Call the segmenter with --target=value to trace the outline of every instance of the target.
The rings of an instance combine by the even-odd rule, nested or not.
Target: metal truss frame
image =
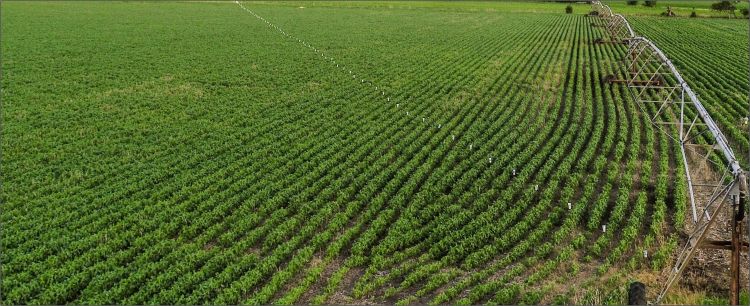
[[[607,77],[607,82],[625,84],[639,108],[657,128],[680,145],[682,159],[685,170],[694,226],[686,244],[682,249],[655,303],[662,300],[671,286],[677,281],[699,247],[732,249],[732,278],[730,303],[738,303],[739,277],[739,252],[747,248],[740,233],[748,192],[746,173],[741,167],[726,138],[698,98],[666,55],[650,40],[636,35],[625,18],[619,14],[612,14],[608,6],[595,1],[591,5],[605,21],[607,31],[614,42],[620,42],[628,46],[621,75]],[[733,237],[731,242],[706,241],[706,236],[717,217],[727,204],[731,205],[734,218]]]

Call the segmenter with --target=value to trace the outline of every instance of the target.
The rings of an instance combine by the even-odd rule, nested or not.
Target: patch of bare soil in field
[[[675,286],[681,286],[676,290],[684,289],[695,292],[699,291],[711,296],[728,296],[730,279],[729,274],[731,255],[730,250],[706,249],[698,248],[695,253],[693,258],[685,270],[679,281]],[[732,210],[731,200],[727,199],[725,205],[721,210],[705,238],[710,240],[731,241]],[[721,176],[709,162],[691,162],[690,167],[695,170],[692,179],[698,182],[719,182]],[[695,224],[693,220],[692,209],[688,207],[685,218],[685,228],[677,230],[682,238],[676,252],[681,251],[685,244],[687,238],[695,229]],[[696,201],[696,212],[699,219],[704,210],[704,206],[713,192],[714,188],[704,187],[695,187]],[[740,262],[741,272],[741,288],[747,288],[748,284],[747,253],[741,256]],[[702,156],[688,150],[688,154],[691,161],[702,160]],[[672,262],[663,274],[667,275],[673,267]]]
[[[351,268],[346,274],[343,279],[340,285],[339,283],[339,288],[345,288],[342,290],[338,290],[325,302],[328,304],[346,304],[369,305],[373,305],[378,303],[365,299],[355,299],[352,295],[352,290],[354,287],[356,281],[364,274],[364,270],[361,268]]]
[[[333,273],[340,268],[343,263],[343,259],[336,258],[331,261],[325,268],[320,278],[314,282],[310,287],[300,298],[298,302],[308,304],[314,299],[316,295],[321,294],[325,287],[326,280],[330,278]]]
[[[725,296],[729,295],[730,273],[731,254],[729,250],[705,249],[698,249],[690,263],[683,273],[680,283],[681,286],[692,291],[704,291],[710,295]],[[729,208],[725,212],[721,212],[713,227],[707,236],[707,239],[716,240],[731,240],[731,222],[732,218]],[[740,261],[740,282],[742,288],[747,288],[748,272],[747,265],[748,267],[747,257],[743,254]],[[692,221],[689,218],[688,222],[691,223],[688,227],[692,227]]]

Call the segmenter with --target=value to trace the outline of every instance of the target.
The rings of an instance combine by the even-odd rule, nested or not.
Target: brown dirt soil
[[[721,296],[728,296],[729,276],[730,252],[726,250],[704,249],[698,249],[690,263],[684,272],[679,282],[682,288],[692,291],[703,291],[710,295]],[[705,238],[713,240],[731,240],[732,209],[730,205],[725,205]],[[713,182],[719,181],[720,175],[709,162],[701,162],[704,158],[699,154],[704,152],[688,150],[689,159],[696,162],[690,162],[691,169],[698,169],[700,176],[694,175],[693,180]],[[696,189],[696,204],[699,217],[704,208],[701,203],[706,203],[713,189],[704,187]],[[687,237],[694,229],[691,209],[688,209],[685,218],[685,227],[679,231],[682,237]],[[741,269],[741,286],[747,289],[748,269]],[[742,254],[740,267],[747,267],[747,256]],[[681,249],[685,242],[681,241],[678,249]]]
[[[307,304],[311,302],[314,298],[324,290],[326,284],[326,280],[330,278],[332,274],[340,268],[343,263],[343,259],[336,258],[331,261],[324,269],[322,274],[320,278],[313,283],[310,287],[300,298],[298,302]]]
[[[351,268],[344,277],[339,287],[344,289],[342,290],[338,290],[325,302],[328,304],[347,304],[370,305],[377,304],[376,302],[365,299],[354,299],[351,292],[354,287],[356,280],[360,278],[364,274],[364,270],[361,268]]]

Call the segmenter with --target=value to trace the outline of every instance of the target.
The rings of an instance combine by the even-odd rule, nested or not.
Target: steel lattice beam
[[[598,41],[598,43],[627,43],[627,39],[634,37],[635,33],[625,17],[619,14],[613,14],[609,6],[603,4],[597,1],[592,4],[594,9],[599,17],[603,18],[605,22],[604,26],[612,38],[612,41]]]
[[[678,255],[675,265],[657,299],[657,303],[661,301],[671,286],[678,279],[697,249],[705,245],[703,242],[720,211],[726,208],[728,201],[731,205],[734,220],[732,243],[728,242],[732,251],[732,272],[731,299],[732,303],[738,302],[739,264],[739,253],[743,248],[739,223],[744,217],[744,206],[747,200],[748,192],[746,175],[728,143],[727,139],[673,64],[655,44],[646,38],[637,36],[623,16],[618,14],[612,14],[608,6],[594,0],[592,6],[606,22],[606,29],[613,40],[626,42],[629,46],[624,60],[625,66],[619,79],[615,76],[608,76],[607,82],[625,84],[640,109],[656,127],[679,144],[686,175],[693,219],[695,226],[686,244]],[[701,177],[709,177],[703,170],[691,166],[691,162],[702,164],[712,163],[709,172],[718,171],[721,177],[704,182],[696,181]],[[655,110],[649,104],[656,105]]]

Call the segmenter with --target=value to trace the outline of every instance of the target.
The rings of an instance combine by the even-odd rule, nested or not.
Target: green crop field
[[[737,152],[748,152],[750,146],[748,140],[747,126],[743,124],[741,119],[747,116],[748,106],[748,20],[712,19],[690,19],[684,18],[670,19],[651,17],[630,18],[635,30],[654,40],[679,68],[692,88],[698,92],[701,99],[713,117],[720,125]],[[747,162],[747,155],[742,153],[741,158]]]
[[[626,303],[626,284],[635,279],[648,284],[651,299],[683,242],[689,207],[678,145],[650,124],[625,87],[601,83],[625,53],[626,46],[591,43],[605,34],[586,4],[574,4],[574,14],[564,14],[566,4],[527,2],[160,2],[41,2],[3,1],[1,6],[2,98],[0,253],[2,304],[187,304],[396,303],[403,304]],[[681,70],[742,157],[750,146],[742,121],[748,109],[748,21],[736,19],[656,17],[664,8],[631,7],[612,5],[627,15],[636,31],[654,40]],[[678,303],[727,294],[686,286],[666,300]]]
[[[654,7],[648,7],[643,5],[645,1],[640,0],[637,5],[628,5],[626,1],[607,1],[606,3],[611,7],[614,12],[624,14],[628,16],[658,16],[669,8],[671,8],[677,17],[689,17],[693,11],[697,17],[702,17],[743,19],[739,9],[748,8],[748,1],[732,1],[737,9],[733,14],[728,12],[716,11],[711,9],[711,5],[719,1],[705,0],[659,0]]]

